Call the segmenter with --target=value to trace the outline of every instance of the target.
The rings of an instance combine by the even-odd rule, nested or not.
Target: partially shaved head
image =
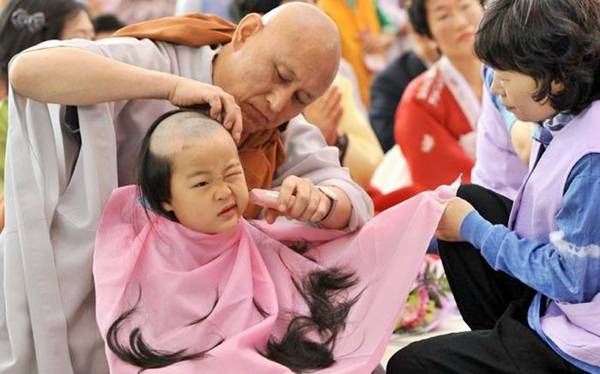
[[[236,147],[228,132],[216,121],[206,115],[196,111],[183,111],[168,116],[161,121],[154,130],[151,136],[149,150],[154,156],[168,158],[177,152],[182,151],[191,140],[203,139],[211,137],[220,138],[229,138],[234,147]]]
[[[163,114],[150,127],[142,143],[138,168],[138,182],[141,194],[150,208],[155,212],[195,231],[212,234],[231,228],[237,224],[248,203],[248,189],[236,146],[230,134],[217,122],[200,112],[188,110],[178,110]]]

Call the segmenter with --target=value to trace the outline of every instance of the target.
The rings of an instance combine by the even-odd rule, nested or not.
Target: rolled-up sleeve
[[[309,179],[316,185],[322,185],[338,187],[346,193],[352,204],[352,215],[347,230],[352,231],[364,225],[373,215],[373,205],[371,199],[362,188],[351,179],[348,169],[341,166],[339,162],[339,153],[336,147],[327,146],[318,129],[307,121],[300,115],[290,121],[282,136],[286,151],[286,160],[278,169],[273,182],[273,187],[278,187],[287,176],[293,175]]]

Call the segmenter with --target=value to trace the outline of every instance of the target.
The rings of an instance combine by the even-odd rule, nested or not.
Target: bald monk
[[[319,132],[298,114],[310,103],[324,93],[336,74],[340,53],[339,38],[334,24],[313,5],[287,4],[262,17],[253,13],[243,18],[237,27],[223,20],[199,15],[154,21],[122,29],[118,37],[95,42],[79,40],[46,42],[21,54],[10,64],[11,102],[11,129],[7,159],[6,228],[1,239],[3,290],[0,317],[0,372],[5,373],[103,373],[107,371],[102,341],[97,330],[94,314],[91,262],[95,230],[104,203],[113,188],[134,182],[135,156],[143,136],[153,119],[176,106],[210,105],[212,117],[220,119],[236,141],[249,187],[280,189],[279,209],[262,212],[254,205],[244,213],[247,218],[263,217],[271,223],[280,215],[329,228],[355,230],[373,215],[370,199],[339,164],[337,149],[326,146]]]

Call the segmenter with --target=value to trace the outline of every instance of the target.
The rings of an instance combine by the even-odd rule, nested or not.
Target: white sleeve
[[[180,15],[191,12],[203,12],[203,0],[177,0],[175,8],[175,15]]]
[[[275,188],[280,186],[284,178],[291,175],[309,179],[316,185],[334,186],[343,190],[349,198],[353,207],[352,215],[347,230],[351,231],[360,227],[373,216],[373,205],[371,200],[364,190],[351,179],[348,169],[341,166],[339,162],[339,153],[336,147],[327,146],[318,129],[306,121],[300,114],[290,121],[282,136],[286,152],[286,159],[277,171],[273,183]]]
[[[28,49],[22,53],[27,53],[28,51],[60,47],[67,47],[80,49],[118,61],[146,69],[174,74],[178,75],[179,71],[178,56],[178,52],[176,46],[163,42],[154,42],[148,39],[140,39],[125,37],[117,37],[115,38],[109,38],[98,41],[92,41],[81,39],[76,39],[60,41],[58,40],[46,41]],[[128,101],[124,100],[119,102],[113,102],[109,103],[114,119],[119,113]]]

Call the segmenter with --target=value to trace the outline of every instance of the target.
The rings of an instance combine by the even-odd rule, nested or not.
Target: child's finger
[[[264,214],[264,219],[270,224],[274,223],[277,218],[280,214],[280,212],[274,209],[266,208]]]

